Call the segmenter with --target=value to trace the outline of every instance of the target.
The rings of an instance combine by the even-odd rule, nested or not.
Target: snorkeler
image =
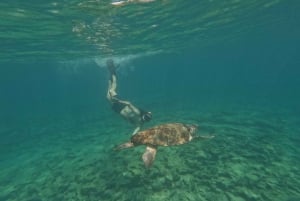
[[[107,99],[109,100],[112,105],[112,109],[119,114],[130,123],[136,126],[136,128],[133,133],[132,135],[133,135],[139,131],[141,127],[144,123],[149,121],[153,118],[151,112],[148,112],[136,107],[133,105],[128,101],[120,100],[117,96],[116,88],[117,88],[116,66],[114,64],[113,60],[109,59],[108,61],[107,59],[107,67],[109,71],[110,74],[109,83],[107,95]]]

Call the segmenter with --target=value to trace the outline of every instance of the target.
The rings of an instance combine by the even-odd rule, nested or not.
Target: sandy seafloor
[[[14,138],[23,128],[2,128],[2,133],[11,136],[15,143],[8,142],[2,147],[0,181],[0,201],[42,201],[55,200],[82,201],[143,200],[148,201],[187,200],[210,201],[214,200],[229,201],[300,201],[300,151],[299,147],[300,137],[300,120],[297,114],[291,110],[275,109],[251,106],[214,108],[195,106],[189,108],[171,104],[166,108],[154,108],[155,118],[149,126],[169,122],[197,123],[200,127],[199,134],[213,133],[216,137],[210,140],[202,141],[194,141],[189,144],[172,147],[160,147],[153,167],[148,170],[144,168],[141,157],[145,147],[138,147],[118,152],[112,150],[114,146],[129,139],[132,128],[111,111],[107,110],[106,118],[92,118],[83,116],[75,121],[67,118],[62,118],[58,121],[45,118],[31,120],[30,127],[24,125],[24,131],[32,134],[19,140]]]

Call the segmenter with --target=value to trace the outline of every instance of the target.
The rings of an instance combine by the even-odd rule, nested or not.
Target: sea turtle
[[[141,145],[147,145],[146,150],[142,157],[144,163],[147,168],[151,166],[155,158],[157,150],[157,146],[168,146],[179,145],[187,143],[196,138],[200,138],[207,139],[213,138],[215,136],[196,136],[195,133],[197,129],[198,125],[194,125],[179,123],[168,123],[160,125],[139,132],[132,136],[130,141],[119,145],[114,150],[119,150],[133,147]]]

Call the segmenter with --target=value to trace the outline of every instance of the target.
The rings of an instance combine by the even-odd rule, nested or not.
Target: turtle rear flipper
[[[148,168],[153,164],[156,154],[157,150],[156,147],[152,147],[148,146],[147,145],[146,150],[143,155],[142,158],[144,162],[145,167]]]
[[[134,147],[134,144],[131,142],[127,142],[122,144],[121,144],[115,147],[114,150],[120,150],[129,148]]]

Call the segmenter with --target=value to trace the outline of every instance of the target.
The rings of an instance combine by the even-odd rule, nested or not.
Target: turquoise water
[[[0,201],[33,201],[66,200],[74,201],[131,200],[162,201],[166,200],[275,201],[300,201],[300,104],[300,37],[299,2],[294,0],[226,1],[162,0],[145,3],[135,1],[116,6],[109,1],[46,1],[42,3],[32,0],[25,2],[0,1],[0,42]],[[214,140],[194,141],[185,145],[169,147],[159,147],[155,161],[151,169],[145,169],[141,157],[144,151],[144,146],[117,152],[113,148],[129,139],[134,127],[112,111],[106,97],[109,76],[104,64],[109,57],[121,66],[118,71],[118,92],[121,97],[153,113],[153,120],[144,125],[144,129],[163,123],[174,122],[199,124],[199,134],[215,134]]]

